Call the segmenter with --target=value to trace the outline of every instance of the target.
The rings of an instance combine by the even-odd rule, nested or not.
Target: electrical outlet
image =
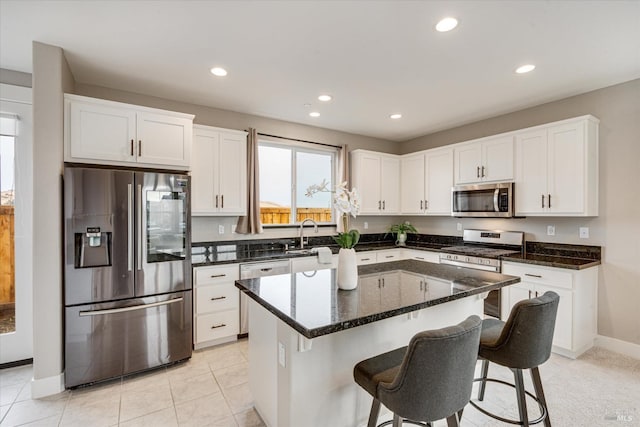
[[[369,227],[368,222],[364,222],[363,227],[364,229],[368,229]]]
[[[284,343],[278,342],[278,361],[281,367],[286,367],[286,355]]]
[[[219,234],[223,234],[225,233],[225,229],[224,225],[219,225],[218,228],[218,232]]]
[[[463,228],[461,223],[457,223],[457,231],[462,231]]]
[[[555,234],[555,226],[553,225],[548,225],[547,228],[547,235],[550,236],[554,236]]]
[[[589,238],[589,228],[587,227],[580,227],[579,230],[579,237],[582,238]]]

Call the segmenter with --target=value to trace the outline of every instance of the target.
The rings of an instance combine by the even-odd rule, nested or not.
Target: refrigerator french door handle
[[[89,316],[93,316],[111,314],[119,313],[144,309],[162,306],[184,301],[182,297],[177,298],[165,301],[147,304],[144,304],[112,309],[95,310],[85,311],[80,311],[78,315],[82,317]]]
[[[140,270],[142,269],[142,248],[143,244],[142,237],[142,185],[138,183],[137,188],[137,208],[136,212],[137,218],[137,235],[138,239],[137,246],[137,269]]]
[[[133,207],[133,192],[132,185],[130,182],[127,186],[128,197],[127,199],[128,203],[127,226],[128,231],[127,235],[128,237],[127,246],[128,250],[127,255],[127,267],[128,271],[132,271],[133,265],[133,256],[134,258],[133,249],[133,214],[134,216]]]

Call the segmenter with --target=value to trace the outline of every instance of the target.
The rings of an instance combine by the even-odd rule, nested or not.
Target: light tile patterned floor
[[[265,426],[254,410],[247,382],[247,341],[238,342],[195,352],[191,360],[187,363],[137,376],[62,393],[45,399],[31,400],[29,394],[32,368],[29,366],[0,370],[0,426],[127,426],[195,426],[254,427]],[[554,427],[611,426],[627,427],[640,426],[640,361],[600,349],[594,348],[577,361],[554,355],[541,368],[542,379]],[[516,417],[515,392],[506,386],[488,384],[484,407],[506,416]],[[462,427],[491,427],[505,425],[484,416],[469,405],[465,410]],[[491,364],[490,375],[511,381],[511,372]],[[527,387],[531,389],[530,377],[525,376]],[[436,427],[444,426],[445,422],[437,422]],[[530,415],[537,413],[534,407]]]

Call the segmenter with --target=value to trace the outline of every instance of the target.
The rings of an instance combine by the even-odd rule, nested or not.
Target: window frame
[[[291,203],[291,219],[297,218],[297,199],[296,195],[297,187],[297,165],[296,154],[299,152],[315,154],[327,154],[331,156],[331,165],[332,189],[336,185],[338,178],[338,154],[341,147],[336,147],[320,145],[289,140],[275,141],[270,138],[258,137],[258,149],[263,146],[290,150],[291,180],[292,183],[290,191]],[[330,198],[331,222],[318,222],[318,227],[335,227],[337,223],[334,206],[333,197]],[[300,227],[300,222],[295,221],[287,224],[274,224],[262,223],[262,227],[273,228]]]

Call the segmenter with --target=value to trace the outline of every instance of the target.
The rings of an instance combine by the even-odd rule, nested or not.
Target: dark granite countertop
[[[312,272],[295,273],[236,281],[236,286],[250,297],[302,335],[309,339],[366,324],[477,294],[486,292],[519,282],[520,278],[496,273],[412,260],[404,260],[358,267],[359,277],[358,287],[351,291],[338,290],[336,282],[336,269],[329,269]],[[428,282],[428,291],[422,291],[419,287],[420,281]],[[379,278],[384,278],[384,288],[379,286]]]
[[[192,265],[196,267],[201,266],[273,260],[313,256],[315,254],[291,254],[286,252],[287,247],[293,249],[297,243],[297,239],[288,239],[260,240],[212,242],[194,243],[192,247]],[[406,248],[433,251],[439,251],[442,247],[451,246],[458,242],[460,238],[445,236],[436,236],[422,235],[412,236],[405,246],[397,246],[389,235],[381,234],[364,235],[361,241],[355,248],[357,252],[398,248],[402,247]],[[310,237],[308,248],[319,247],[329,247],[333,253],[338,253],[339,248],[330,236],[323,237]]]
[[[526,242],[524,254],[502,257],[502,260],[535,265],[578,270],[593,267],[601,264],[601,246],[576,245],[542,242]]]

